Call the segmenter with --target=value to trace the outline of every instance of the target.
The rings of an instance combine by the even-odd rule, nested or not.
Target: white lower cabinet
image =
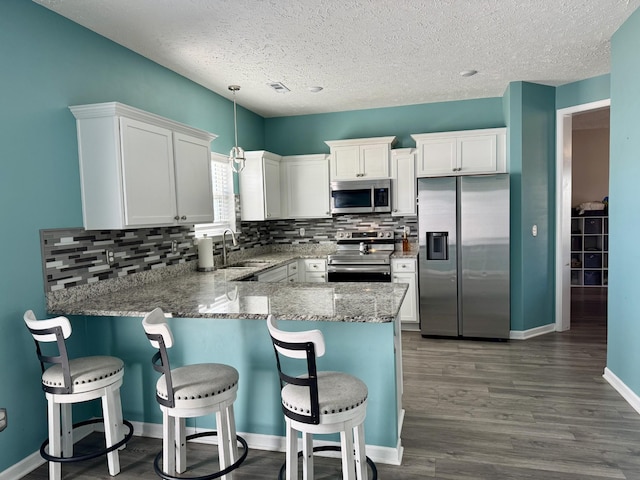
[[[304,259],[304,281],[310,283],[323,283],[327,281],[326,264],[326,259]]]
[[[287,282],[292,283],[300,282],[299,281],[299,266],[298,261],[290,262],[287,266]]]
[[[392,259],[392,281],[395,283],[405,283],[409,285],[407,292],[400,310],[400,319],[404,327],[408,327],[412,329],[419,329],[418,290],[418,282],[417,259],[402,259]]]
[[[204,223],[213,222],[213,204],[210,165],[210,142],[217,136],[114,101],[110,103],[83,105],[69,107],[76,118],[81,182],[84,227],[88,230],[137,228],[141,227]]]

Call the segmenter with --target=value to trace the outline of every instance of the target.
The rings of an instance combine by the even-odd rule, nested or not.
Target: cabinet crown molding
[[[117,102],[107,102],[103,103],[71,106],[69,108],[76,119],[87,119],[105,117],[121,116],[140,121],[153,124],[162,127],[211,142],[217,137],[217,135],[179,122]]]
[[[397,136],[389,136],[385,137],[380,137],[362,138],[352,139],[336,140],[324,141],[330,147],[338,146],[355,145],[379,144],[383,143],[387,143],[391,145],[391,146],[397,142]]]
[[[415,134],[411,134],[411,138],[417,141],[424,139],[440,138],[455,137],[463,135],[465,136],[469,135],[484,134],[495,134],[506,133],[506,127],[500,127],[496,128],[479,129],[469,130],[452,131],[438,132],[425,133]]]

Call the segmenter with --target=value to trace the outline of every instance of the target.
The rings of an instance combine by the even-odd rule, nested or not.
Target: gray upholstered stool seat
[[[207,363],[186,366],[172,369],[171,373],[176,407],[193,407],[197,404],[204,405],[218,402],[218,397],[236,387],[239,379],[239,375],[236,369],[225,364]],[[156,387],[158,397],[169,400],[165,376],[161,376],[158,380]]]
[[[367,386],[359,379],[351,375],[341,372],[333,372],[327,371],[318,373],[318,401],[320,414],[333,414],[351,410],[361,405],[366,401],[368,393]],[[289,410],[306,414],[310,414],[311,410],[310,396],[308,387],[291,384],[287,384],[281,391],[282,404]]]
[[[124,364],[122,360],[118,358],[109,356],[90,356],[69,360],[70,375],[74,393],[92,390],[114,382],[114,378],[112,378],[124,369]],[[55,364],[47,369],[42,376],[42,384],[49,387],[60,387],[64,386],[64,376],[61,364]]]
[[[152,358],[153,368],[161,374],[156,384],[156,398],[163,415],[163,448],[154,461],[154,470],[161,478],[169,480],[177,478],[203,480],[218,478],[225,480],[232,480],[234,470],[240,466],[246,458],[248,450],[246,441],[236,433],[233,404],[237,395],[239,376],[238,371],[231,366],[217,363],[203,363],[171,368],[168,350],[174,345],[174,338],[162,310],[157,308],[145,316],[142,323],[145,332],[151,344],[157,351]],[[196,477],[176,476],[187,471],[186,446],[189,439],[215,435],[218,439],[218,449],[219,471],[206,475]],[[204,416],[210,414],[216,414],[216,431],[204,431],[187,436],[185,419]],[[238,451],[238,441],[244,448],[241,456]],[[162,458],[162,467],[159,463]]]
[[[49,480],[58,480],[61,476],[61,463],[92,459],[106,454],[110,476],[117,475],[120,471],[119,456],[118,449],[123,448],[133,434],[133,428],[130,422],[123,420],[120,393],[124,372],[124,362],[118,358],[110,356],[93,356],[69,359],[65,341],[71,334],[71,323],[65,316],[42,320],[37,320],[32,310],[24,313],[24,321],[33,337],[42,372],[41,384],[48,402],[48,419],[49,427],[48,438],[40,448],[41,457],[49,461]],[[74,455],[73,440],[73,428],[98,422],[104,423],[105,439],[106,448],[80,455]],[[72,404],[89,401],[97,399],[101,400],[104,419],[93,419],[84,421],[74,425],[72,421]],[[57,345],[57,355],[51,352],[56,350],[52,345],[48,345],[42,350],[40,344],[51,343]]]

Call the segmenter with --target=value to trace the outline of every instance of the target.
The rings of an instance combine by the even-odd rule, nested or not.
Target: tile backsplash
[[[193,227],[185,226],[174,226],[129,230],[88,231],[81,228],[44,230],[40,231],[45,288],[45,292],[53,292],[80,285],[85,285],[108,279],[120,278],[133,274],[181,264],[191,264],[195,267],[197,260],[197,251]],[[342,230],[394,230],[399,244],[404,226],[410,226],[412,239],[417,238],[417,217],[393,217],[388,214],[369,214],[365,215],[341,215],[323,219],[287,220],[274,220],[263,222],[237,222],[239,246],[234,247],[228,242],[228,251],[232,254],[252,254],[251,249],[317,247],[325,250],[333,244],[336,232]],[[222,251],[221,240],[214,243],[215,260],[219,264]],[[113,261],[109,264],[106,251],[113,251]],[[304,228],[304,235],[300,235],[300,228]]]

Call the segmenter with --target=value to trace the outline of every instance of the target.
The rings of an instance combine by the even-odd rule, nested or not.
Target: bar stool
[[[49,462],[49,479],[59,480],[61,476],[61,463],[81,461],[107,454],[109,474],[115,477],[120,471],[118,448],[123,448],[133,435],[133,427],[131,423],[123,419],[119,390],[123,380],[124,366],[122,360],[109,356],[92,356],[73,359],[68,358],[65,340],[70,336],[72,331],[70,321],[64,316],[43,320],[37,320],[32,310],[28,310],[23,317],[27,327],[33,336],[42,371],[42,385],[48,404],[48,439],[43,442],[40,449],[41,456]],[[99,422],[104,423],[106,448],[84,455],[73,455],[73,428]],[[101,398],[104,418],[94,419],[72,424],[72,404],[92,400]],[[43,354],[44,343],[55,343],[58,349],[53,355]],[[123,424],[128,427],[128,433],[124,434]],[[47,368],[44,364],[53,364]]]
[[[236,433],[233,405],[237,395],[239,374],[236,369],[228,365],[211,363],[190,365],[171,369],[167,349],[173,346],[173,335],[160,308],[156,308],[145,316],[142,322],[146,335],[153,347],[159,349],[152,357],[153,368],[162,374],[156,385],[156,397],[163,415],[163,448],[154,459],[154,468],[157,475],[166,480],[187,479],[208,480],[221,477],[225,480],[232,480],[232,471],[239,467],[246,459],[248,448],[246,441]],[[191,439],[218,435],[219,466],[221,471],[198,477],[174,476],[186,471],[186,442]],[[205,415],[215,413],[217,430],[186,435],[185,419]],[[243,446],[243,454],[238,458],[237,441]],[[162,469],[158,464],[162,457]]]
[[[303,476],[305,480],[313,480],[313,451],[341,450],[343,480],[368,480],[367,464],[371,467],[374,480],[378,477],[375,465],[365,454],[364,420],[366,415],[368,390],[366,385],[356,377],[342,372],[317,371],[316,358],[324,355],[325,349],[324,338],[321,331],[288,332],[279,329],[274,316],[268,315],[267,324],[274,348],[280,380],[282,406],[286,424],[286,462],[279,474],[282,479],[282,469],[286,469],[286,480],[293,480],[297,478],[298,464],[298,455],[303,457]],[[313,447],[312,434],[340,433],[341,447]],[[283,368],[285,362],[281,360],[280,355],[294,359],[306,360],[303,374],[295,376],[287,374],[297,367],[287,364],[287,368]],[[297,432],[301,432],[303,449],[300,455],[297,450],[298,438]]]

